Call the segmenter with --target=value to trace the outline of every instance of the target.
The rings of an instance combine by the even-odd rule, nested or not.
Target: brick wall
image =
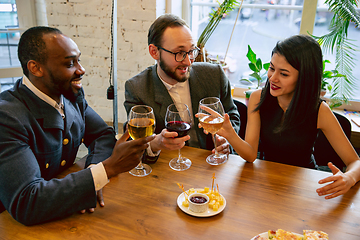
[[[47,19],[49,26],[57,27],[65,34],[73,39],[77,44],[81,52],[81,62],[86,71],[85,77],[83,79],[83,85],[89,105],[107,122],[113,122],[113,102],[106,99],[106,91],[109,85],[110,60],[111,36],[110,38],[111,22],[111,0],[45,0],[46,5]],[[118,0],[118,51],[117,64],[118,68],[117,73],[118,77],[117,81],[118,87],[118,119],[119,123],[126,121],[126,113],[123,105],[124,99],[124,84],[127,79],[137,74],[150,65],[154,64],[154,60],[150,57],[147,47],[147,30],[156,17],[156,0]]]

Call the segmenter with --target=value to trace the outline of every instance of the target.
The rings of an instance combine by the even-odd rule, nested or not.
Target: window
[[[232,84],[236,89],[240,88],[240,94],[252,84],[245,81],[241,81],[242,78],[248,78],[251,71],[248,66],[248,60],[246,56],[248,44],[252,49],[263,62],[269,62],[271,52],[277,41],[281,40],[292,35],[299,34],[303,10],[304,14],[316,8],[316,13],[315,22],[309,22],[309,18],[304,18],[304,25],[313,27],[313,35],[320,36],[328,32],[328,27],[332,17],[332,13],[328,12],[328,6],[324,4],[323,0],[314,1],[314,2],[307,0],[307,4],[305,9],[303,9],[304,0],[245,0],[238,18],[237,17],[238,9],[236,9],[224,17],[208,41],[205,47],[209,54],[214,57],[224,58],[228,45],[231,33],[236,19],[236,24],[226,58],[229,68],[228,76]],[[192,0],[191,5],[191,26],[194,36],[199,36],[209,20],[209,15],[214,7],[218,6],[217,1],[205,0]],[[354,60],[355,66],[353,69],[353,74],[357,79],[360,85],[360,51],[355,53]],[[355,29],[354,24],[349,26],[349,38],[355,40],[360,39],[360,28]],[[333,64],[327,64],[325,69],[330,70],[335,69],[335,55],[329,54],[324,54],[324,59],[330,60]],[[360,87],[353,96],[355,100],[360,101]],[[354,42],[360,50],[360,41]]]
[[[40,25],[47,25],[45,14],[45,5],[44,0],[28,1],[30,0],[0,0],[0,73],[0,90],[3,91],[12,87],[15,81],[22,76],[22,70],[17,57],[17,47],[21,32],[30,27],[34,26],[38,23]],[[35,4],[39,10],[36,18]]]
[[[19,73],[19,71],[13,70],[20,66],[17,56],[17,47],[20,36],[19,30],[12,30],[18,27],[18,22],[17,9],[15,0],[11,0],[7,1],[2,0],[0,3],[0,60],[0,65],[3,71],[1,73],[2,78],[0,78],[0,82],[1,86],[0,90],[3,91],[12,87],[17,78],[12,76],[14,71]],[[21,74],[17,77],[21,76]]]

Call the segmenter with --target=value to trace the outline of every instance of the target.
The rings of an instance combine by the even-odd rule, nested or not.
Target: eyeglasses
[[[180,51],[176,53],[170,51],[162,47],[159,46],[155,46],[159,49],[161,49],[167,52],[175,55],[175,61],[178,62],[182,62],[186,57],[186,55],[189,55],[189,58],[192,60],[196,58],[198,56],[200,48],[199,50],[199,48],[195,46],[195,49],[191,49],[191,50],[187,52],[183,51]]]

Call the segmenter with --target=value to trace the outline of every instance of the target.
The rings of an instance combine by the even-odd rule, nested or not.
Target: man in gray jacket
[[[224,107],[225,112],[229,114],[232,124],[236,131],[239,131],[240,121],[239,114],[231,96],[231,87],[229,81],[220,65],[207,63],[194,63],[194,60],[199,53],[199,49],[196,46],[190,30],[184,21],[180,18],[171,14],[165,14],[156,19],[149,29],[148,38],[148,46],[150,55],[156,60],[156,65],[149,67],[139,74],[128,80],[125,84],[125,100],[124,105],[128,114],[132,106],[143,104],[153,107],[156,118],[156,137],[151,143],[145,154],[145,162],[155,162],[160,150],[165,149],[174,150],[182,148],[187,140],[190,146],[212,150],[214,146],[210,135],[204,134],[203,130],[198,127],[198,120],[195,116],[198,110],[199,102],[202,98],[209,97],[218,97],[221,101]],[[165,129],[165,116],[168,105],[179,102],[187,104],[193,118],[193,126],[189,135],[179,138],[174,138],[178,134],[174,132],[169,132]],[[230,152],[229,145],[225,139],[220,137],[220,143],[217,149],[221,152],[226,153]]]
[[[107,184],[110,178],[120,173],[129,171],[138,164],[143,153],[154,136],[132,141],[126,141],[129,136],[127,132],[116,142],[115,133],[87,103],[85,99],[81,83],[85,70],[80,63],[80,52],[75,42],[61,33],[58,29],[46,27],[33,27],[24,32],[19,42],[18,55],[25,75],[16,82],[14,88],[0,94],[0,212],[5,209],[18,221],[26,225],[32,225],[67,216],[75,212],[87,209],[92,212],[96,206],[98,199],[100,206],[104,206],[101,189]],[[55,177],[73,164],[81,142],[86,145],[89,151],[84,170],[70,174],[60,180]]]

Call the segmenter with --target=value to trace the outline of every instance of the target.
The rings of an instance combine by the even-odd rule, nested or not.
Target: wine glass
[[[166,129],[170,132],[177,132],[178,134],[177,138],[186,136],[191,129],[192,121],[189,109],[187,105],[182,103],[175,103],[177,104],[172,104],[168,106],[166,114],[165,121]],[[192,161],[186,158],[181,155],[181,150],[179,149],[178,153],[178,157],[174,158],[169,162],[169,166],[174,170],[178,171],[182,171],[187,169],[191,167]]]
[[[148,106],[144,105],[137,105],[132,107],[129,114],[128,127],[128,131],[132,139],[137,140],[135,139],[144,138],[150,136],[154,133],[155,127],[155,117],[152,108]],[[132,169],[129,173],[135,176],[140,176],[138,177],[146,176],[151,173],[152,170],[150,166],[142,163],[141,159],[140,162],[134,169]]]
[[[200,100],[198,117],[202,127],[208,132],[212,134],[214,146],[215,146],[215,154],[209,155],[206,159],[207,162],[212,165],[217,165],[225,163],[227,161],[228,157],[226,154],[218,153],[216,146],[216,134],[221,128],[224,122],[224,110],[221,102],[219,98],[215,97],[208,97]]]

